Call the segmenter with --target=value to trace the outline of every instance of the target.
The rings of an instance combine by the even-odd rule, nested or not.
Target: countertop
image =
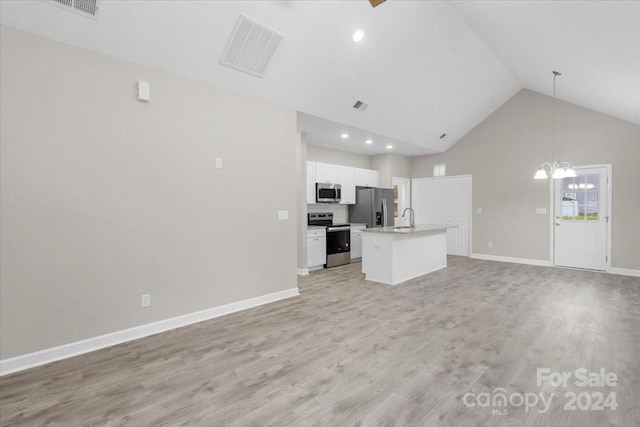
[[[426,224],[419,225],[412,227],[386,227],[368,228],[362,231],[365,232],[380,233],[405,234],[412,234],[425,233],[437,231],[442,231],[451,228],[457,227],[457,225],[443,224],[426,225]]]

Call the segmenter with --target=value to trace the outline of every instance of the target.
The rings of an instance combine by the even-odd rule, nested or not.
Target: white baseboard
[[[0,360],[0,376],[5,375],[93,351],[185,326],[255,307],[299,295],[298,287],[289,289],[216,307],[127,329],[71,343],[27,354],[7,359]]]
[[[491,255],[471,253],[470,258],[485,260],[505,262],[542,266],[553,266],[552,262],[547,260],[526,259]],[[640,277],[640,270],[619,268],[612,267],[608,273],[629,276]]]
[[[547,260],[528,259],[522,258],[508,257],[491,255],[483,254],[471,253],[470,258],[477,259],[494,261],[514,263],[541,266],[552,266],[551,261]]]
[[[297,268],[297,274],[301,276],[308,275],[309,273],[309,269],[307,268]]]
[[[636,277],[640,277],[640,270],[619,268],[612,267],[610,270],[610,273],[613,274],[623,275]]]

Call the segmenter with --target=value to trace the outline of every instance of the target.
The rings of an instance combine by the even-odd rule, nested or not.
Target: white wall
[[[296,287],[297,140],[295,111],[3,27],[0,39],[1,206],[0,355],[3,359],[204,309]],[[147,104],[135,101],[135,80],[151,82],[151,102]],[[140,294],[152,294],[152,307],[140,309]],[[277,221],[277,210],[290,210],[290,221]],[[214,169],[214,158],[223,157],[224,169]]]
[[[536,214],[537,207],[550,209],[550,187],[548,181],[534,181],[533,176],[541,163],[551,160],[552,98],[523,89],[470,132],[445,153],[411,158],[412,178],[431,177],[433,163],[446,163],[447,175],[473,174],[473,253],[540,260],[550,260],[550,216]],[[612,164],[613,172],[612,252],[612,267],[640,270],[638,214],[640,210],[640,166],[640,126],[564,102],[557,100],[556,129],[556,148],[557,158],[575,165]],[[487,241],[493,241],[493,248],[487,248]],[[477,208],[482,208],[482,214],[477,214]]]
[[[379,187],[386,188],[393,188],[393,177],[400,177],[409,178],[411,174],[411,158],[405,156],[394,154],[382,154],[380,155],[371,156],[371,169],[377,170],[379,174]]]
[[[320,146],[307,142],[307,161],[319,162],[366,169],[370,169],[370,156],[362,154],[355,153],[337,150]]]

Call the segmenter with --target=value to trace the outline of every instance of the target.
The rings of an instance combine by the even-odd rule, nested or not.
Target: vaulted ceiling
[[[550,95],[552,88],[552,69],[564,72],[558,83],[558,98],[632,122],[640,124],[640,1],[479,1],[451,2],[390,0],[373,10],[367,1],[101,1],[98,20],[92,20],[40,1],[4,1],[0,1],[0,23],[76,46],[268,100],[301,111],[300,128],[308,133],[310,142],[370,154],[388,151],[385,146],[392,142],[394,152],[409,155],[426,154],[446,150],[523,87]],[[241,13],[284,35],[262,79],[221,65],[220,57]],[[332,132],[341,128],[360,138],[376,139],[371,146],[353,138],[346,142]],[[351,108],[358,99],[370,104],[364,113]],[[353,42],[352,35],[359,28],[366,34],[360,43]]]

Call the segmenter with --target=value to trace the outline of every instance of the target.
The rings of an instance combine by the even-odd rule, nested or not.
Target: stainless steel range
[[[333,224],[333,213],[327,212],[325,213],[308,213],[308,225],[321,226],[326,226],[326,262],[325,267],[332,267],[347,264],[351,262],[350,245],[350,224]]]

